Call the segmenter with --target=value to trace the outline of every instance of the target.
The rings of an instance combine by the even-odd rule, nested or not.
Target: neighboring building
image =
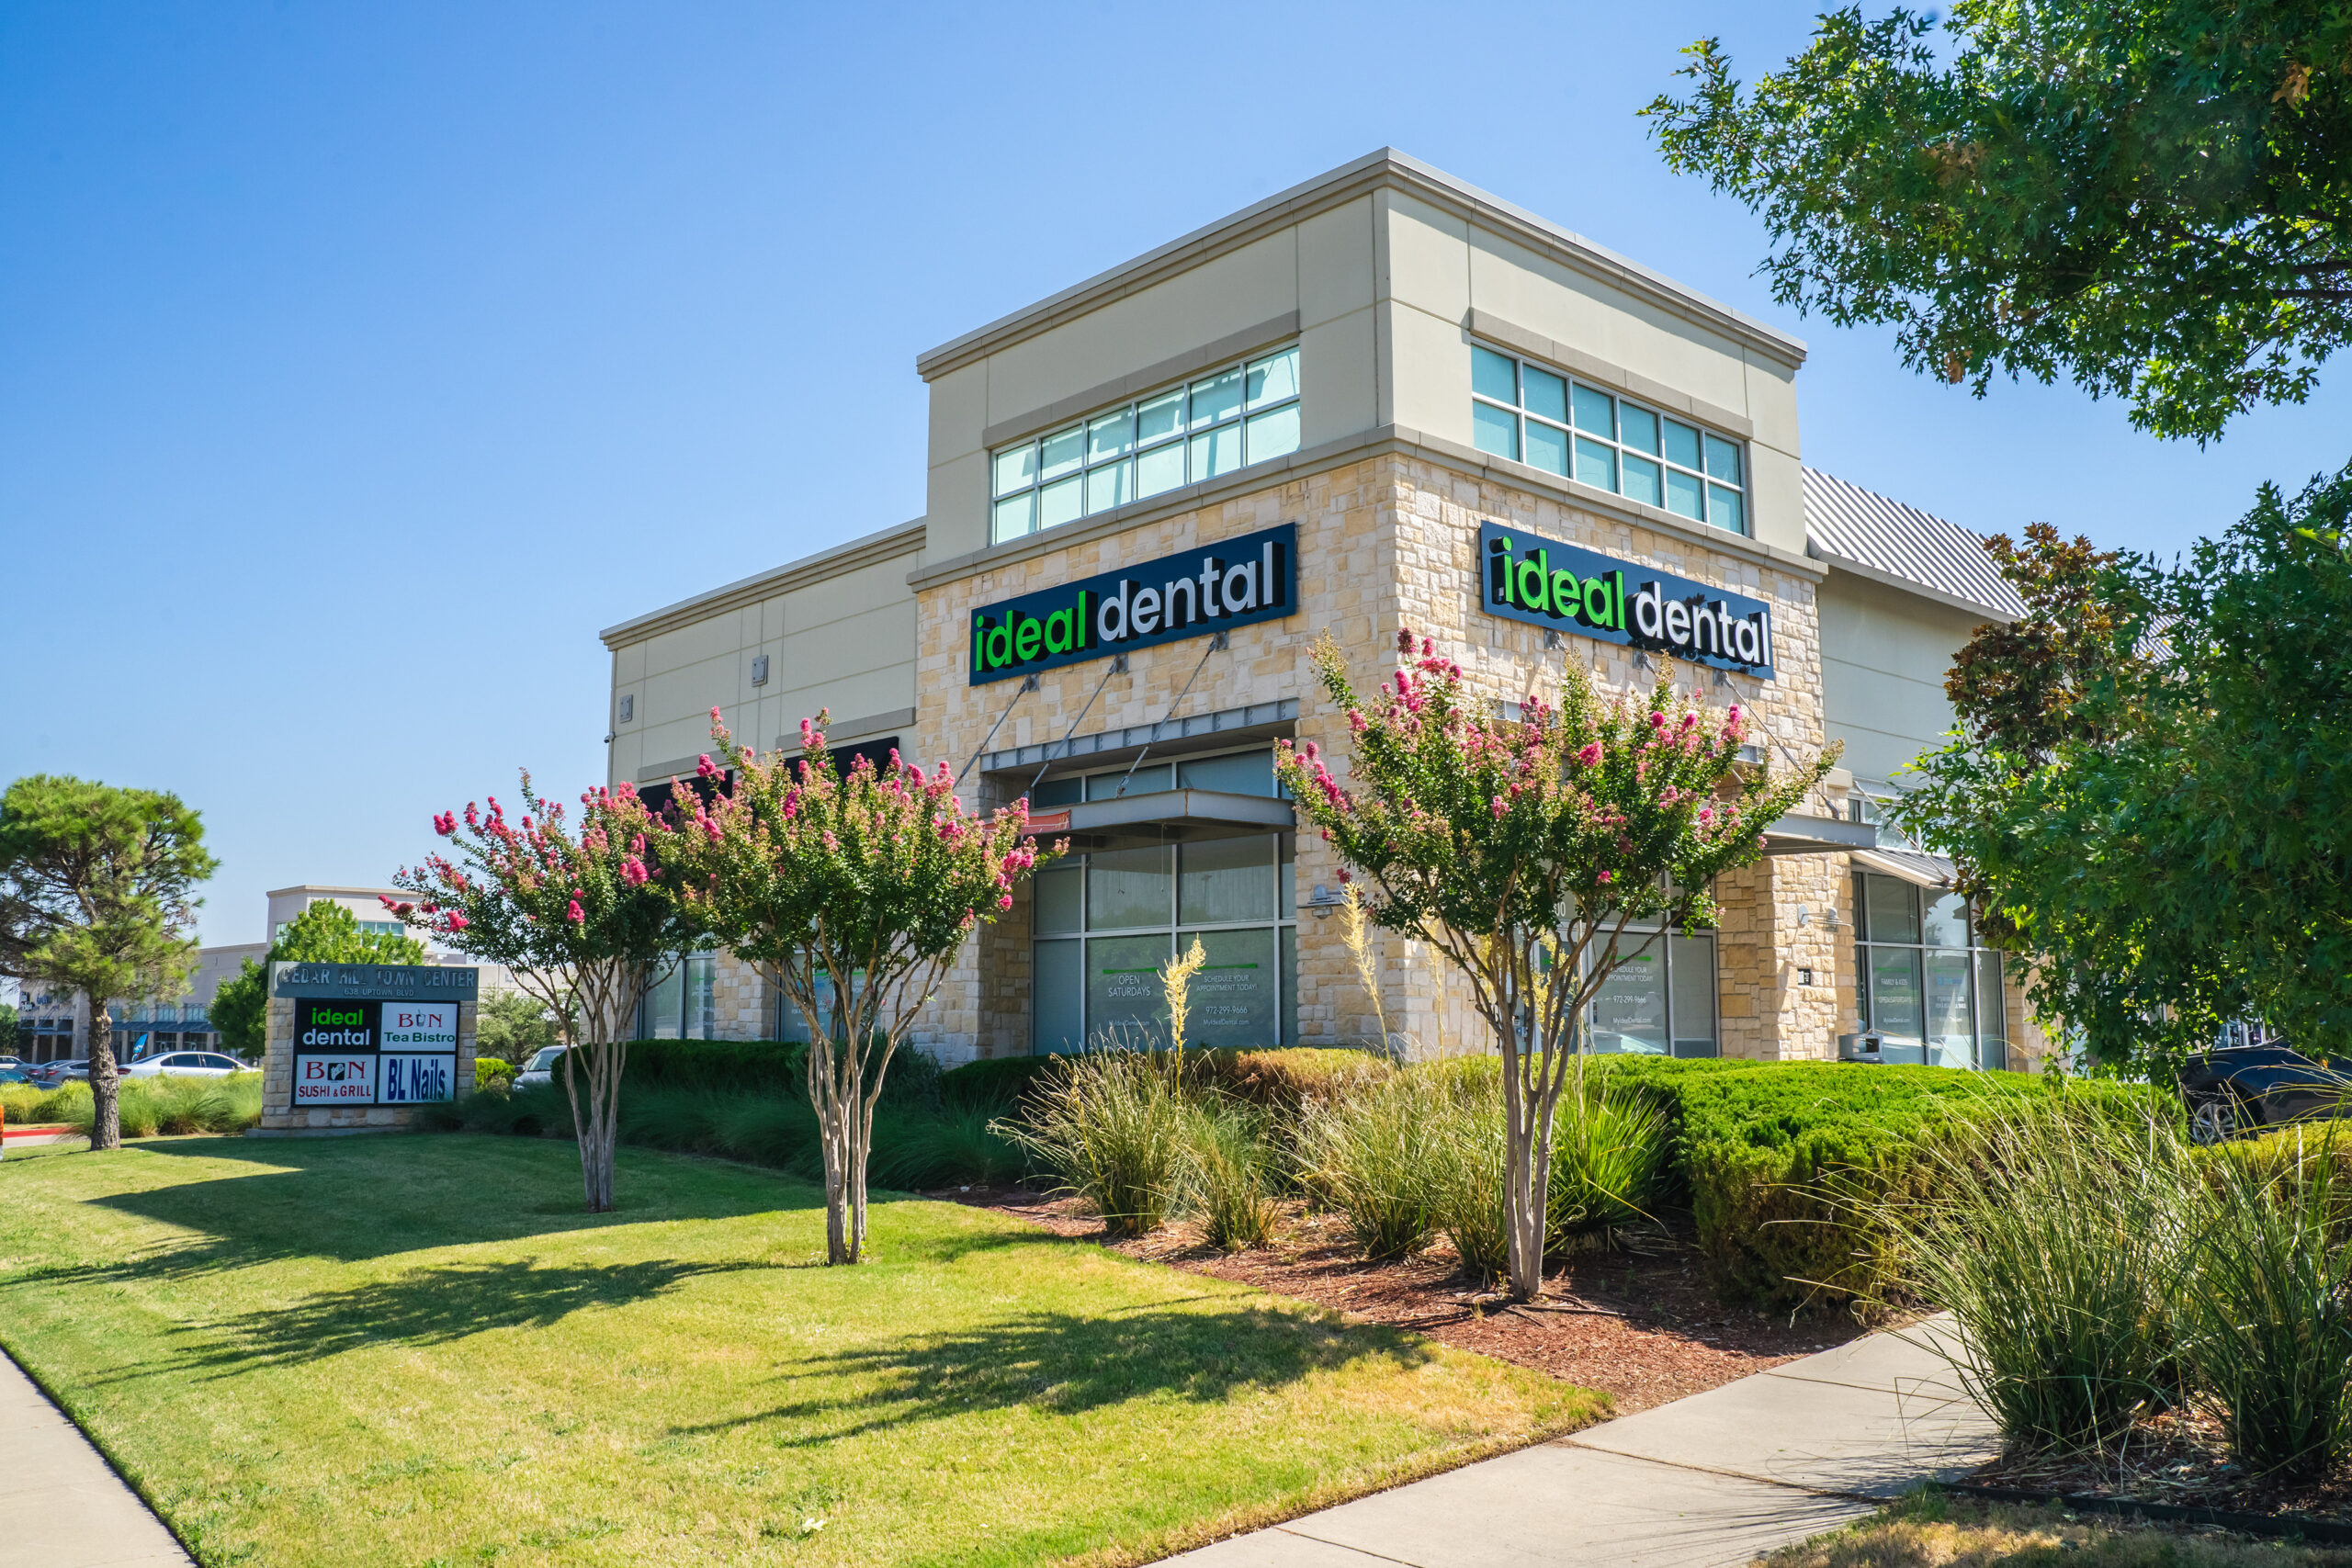
[[[200,947],[187,989],[175,998],[116,1000],[109,1009],[114,1050],[120,1060],[130,1061],[173,1050],[220,1048],[208,1011],[222,983],[238,976],[245,960],[264,961],[271,942]],[[304,885],[268,892],[267,927],[272,942],[311,904],[328,901],[349,908],[364,931],[416,937],[425,944],[427,964],[471,964],[475,961],[402,924],[381,906],[382,897],[406,897],[394,889]],[[88,1055],[90,1010],[86,998],[26,985],[19,1054],[28,1062],[84,1059]],[[478,964],[484,997],[514,986],[501,965]]]
[[[1594,1010],[1601,1048],[1772,1059],[1833,1055],[1838,1035],[1873,1025],[1945,1063],[2030,1066],[2041,1042],[1934,860],[1880,839],[1872,803],[1948,721],[1941,671],[1973,626],[2018,608],[1970,534],[1803,467],[1797,431],[1801,342],[1416,161],[1385,151],[1314,179],[921,355],[930,398],[927,515],[612,627],[611,780],[656,789],[695,765],[716,705],[741,738],[797,749],[798,719],[829,706],[834,747],[950,761],[969,804],[987,809],[1023,796],[1075,852],[1023,886],[1012,912],[969,944],[915,1036],[943,1059],[1026,1054],[1150,1032],[1156,965],[1197,933],[1209,952],[1193,1030],[1206,1044],[1353,1043],[1378,1031],[1330,913],[1339,868],[1273,785],[1270,748],[1283,737],[1348,755],[1346,727],[1313,687],[1308,651],[1329,631],[1368,682],[1389,665],[1399,623],[1429,635],[1498,706],[1549,685],[1570,658],[1620,692],[1647,684],[1663,652],[1717,704],[1737,700],[1757,716],[1758,755],[1808,756],[1842,739],[1846,764],[1769,837],[1770,856],[1721,884],[1719,931],[1660,932]],[[685,961],[648,995],[644,1032],[741,1038],[797,1032],[771,983],[729,958]],[[1381,937],[1388,1024],[1423,1047],[1482,1037],[1464,994],[1423,944]]]

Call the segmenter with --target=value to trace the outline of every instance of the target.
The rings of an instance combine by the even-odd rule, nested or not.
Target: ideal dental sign
[[[1286,524],[1189,552],[1159,558],[977,609],[972,613],[966,661],[969,683],[975,685],[1288,615],[1296,609],[1295,525]]]
[[[1771,608],[1767,603],[1489,522],[1479,533],[1483,607],[1491,615],[1664,654],[1684,661],[1774,678]]]

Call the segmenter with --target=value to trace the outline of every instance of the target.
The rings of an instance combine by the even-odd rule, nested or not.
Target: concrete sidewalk
[[[1931,1350],[1882,1333],[1698,1395],[1167,1560],[1190,1568],[1577,1568],[1608,1564],[1690,1568],[1728,1566],[1870,1512],[1871,1499],[1889,1497],[1924,1480],[1954,1478],[1992,1456],[1996,1441],[1991,1424],[1959,1391],[1944,1360]],[[1911,1337],[1931,1337],[1940,1325],[1932,1322]]]
[[[175,1539],[81,1432],[7,1356],[0,1353],[0,1568],[193,1568],[192,1562]]]

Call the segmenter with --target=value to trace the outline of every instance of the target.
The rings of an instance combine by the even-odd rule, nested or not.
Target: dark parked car
[[[2180,1074],[2179,1084],[2188,1109],[2190,1138],[2199,1145],[2211,1145],[2241,1134],[2256,1132],[2301,1120],[2342,1114],[2352,1108],[2346,1092],[2352,1089],[2352,1062],[2339,1057],[2316,1062],[2278,1040],[2262,1043],[2215,1049],[2191,1061]]]

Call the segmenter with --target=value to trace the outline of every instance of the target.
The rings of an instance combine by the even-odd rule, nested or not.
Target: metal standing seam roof
[[[1917,508],[1868,491],[1809,467],[1803,470],[1804,514],[1809,554],[1834,563],[1842,562],[1937,591],[2008,619],[2023,615],[2026,606],[1984,548],[1983,536]]]

